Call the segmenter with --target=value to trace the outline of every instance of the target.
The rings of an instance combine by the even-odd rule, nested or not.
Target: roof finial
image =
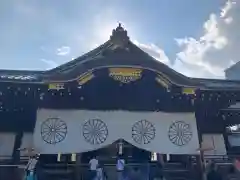
[[[122,27],[122,23],[118,22],[118,26],[115,30],[114,28],[111,36],[110,39],[110,40],[116,44],[119,44],[117,45],[121,44],[121,46],[125,44],[129,41],[129,36],[128,38],[127,31]]]
[[[120,28],[122,28],[122,25],[119,21],[118,26]]]

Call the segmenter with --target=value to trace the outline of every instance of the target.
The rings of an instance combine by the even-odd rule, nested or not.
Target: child
[[[103,168],[101,165],[98,165],[96,172],[96,179],[94,180],[105,180],[105,178]]]

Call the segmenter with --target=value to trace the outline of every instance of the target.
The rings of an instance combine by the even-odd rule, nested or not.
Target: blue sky
[[[238,61],[239,57],[232,48],[233,44],[235,46],[237,34],[233,36],[232,27],[238,27],[239,14],[237,11],[239,4],[224,0],[200,0],[196,1],[190,0],[175,1],[165,0],[96,0],[89,1],[85,0],[71,0],[67,1],[51,0],[9,0],[7,1],[0,1],[0,52],[1,56],[0,63],[0,69],[35,69],[40,70],[52,68],[66,62],[103,43],[107,40],[111,34],[112,29],[116,27],[118,22],[122,22],[124,26],[128,31],[132,41],[160,61],[165,63],[176,70],[188,76],[201,77],[224,78],[223,70]]]

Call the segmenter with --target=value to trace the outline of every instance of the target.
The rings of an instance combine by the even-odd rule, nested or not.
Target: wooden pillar
[[[76,180],[81,180],[82,179],[83,169],[82,171],[81,161],[82,153],[78,153],[76,156],[75,170],[75,174]]]
[[[12,177],[13,175],[12,179],[15,180],[20,180],[22,177],[22,169],[19,169],[17,166],[18,165],[20,164],[20,151],[19,149],[21,146],[23,136],[23,132],[19,131],[16,134],[15,139],[12,155],[12,164],[16,166],[12,167]],[[18,126],[18,123],[17,124]]]
[[[16,119],[13,121],[15,121],[13,125],[13,126],[17,126],[13,128],[16,129],[15,134],[15,138],[13,150],[12,155],[12,160],[14,164],[19,164],[20,162],[20,154],[21,156],[20,150],[19,150],[22,144],[23,134],[24,136],[23,128],[25,124],[24,123],[22,120],[23,119],[18,119],[22,117],[22,114],[19,112],[14,112],[12,115],[14,116],[10,117]]]
[[[197,169],[199,173],[200,171],[199,177],[201,177],[201,180],[205,180],[206,178],[206,173],[204,163],[204,150],[202,150],[202,143],[203,145],[202,140],[202,136],[199,137],[200,142],[201,142],[199,146],[200,146],[199,151],[200,149],[200,154],[197,156],[196,157]]]
[[[158,153],[157,154],[157,160],[163,167],[165,162],[164,160],[164,157],[163,156],[165,155]]]
[[[205,180],[206,178],[205,170],[204,165],[203,153],[200,153],[200,155],[197,155],[196,158],[197,171],[198,171],[197,175],[199,176],[201,180]]]
[[[204,160],[204,154],[202,150],[202,146],[203,142],[202,133],[205,125],[204,121],[206,118],[206,111],[207,109],[206,104],[201,101],[201,94],[199,90],[198,90],[194,93],[196,93],[196,98],[194,102],[195,115],[197,128],[198,133],[199,145],[199,152],[200,152],[198,156],[196,156],[197,169],[199,173],[200,171],[199,178],[200,176],[202,180],[204,180],[206,176],[205,177]]]

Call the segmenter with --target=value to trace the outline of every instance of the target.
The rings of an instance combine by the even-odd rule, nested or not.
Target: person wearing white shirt
[[[28,180],[32,180],[36,179],[36,166],[38,162],[38,157],[36,156],[32,156],[29,160],[27,165],[26,166],[26,170],[25,168],[26,172],[26,179]]]
[[[96,158],[98,157],[94,157],[89,161],[90,175],[90,179],[92,180],[96,178],[97,170],[99,163],[98,159]]]
[[[123,180],[124,178],[124,172],[125,164],[125,160],[120,156],[117,161],[117,165],[116,165],[118,177],[118,180]]]

